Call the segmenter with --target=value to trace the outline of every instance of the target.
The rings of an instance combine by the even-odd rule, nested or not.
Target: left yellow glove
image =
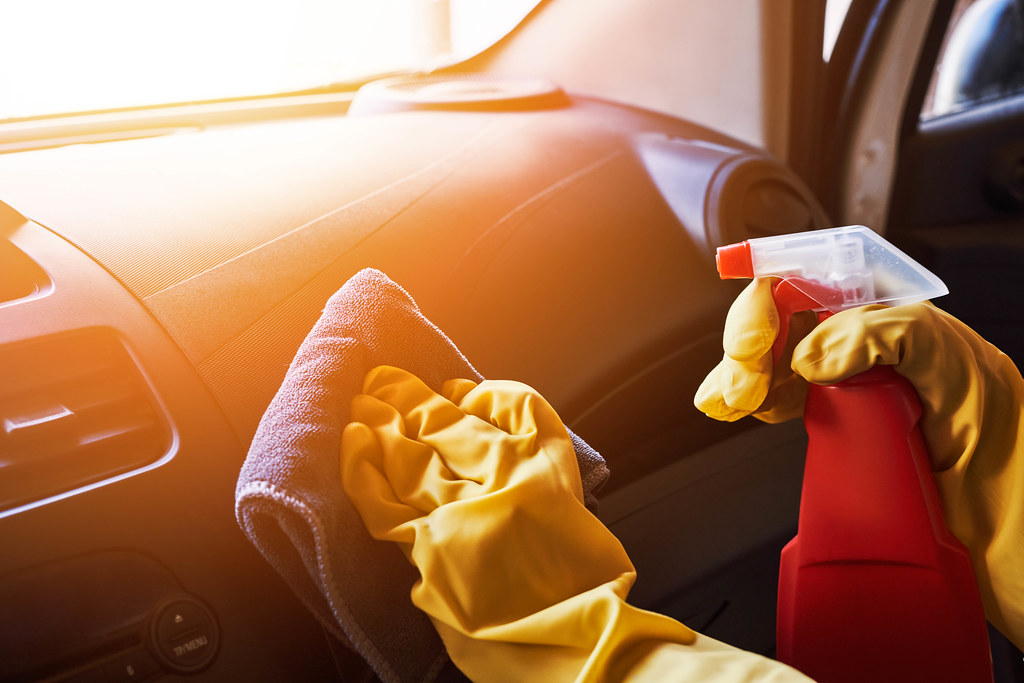
[[[514,382],[447,382],[439,396],[408,372],[383,366],[368,373],[363,393],[352,402],[352,422],[343,433],[342,474],[344,487],[374,537],[398,542],[422,575],[412,592],[413,602],[431,617],[456,665],[474,680],[570,680],[588,678],[588,671],[605,668],[644,637],[690,643],[695,635],[679,623],[629,607],[623,600],[636,576],[626,553],[611,533],[586,510],[574,451],[568,434],[552,408],[537,394]],[[598,652],[601,662],[591,656],[602,639],[611,643]],[[632,627],[640,619],[647,629],[639,633]],[[629,639],[618,638],[624,629]]]
[[[569,435],[554,410],[531,388],[512,382],[454,380],[445,384],[439,396],[409,372],[382,366],[367,374],[363,393],[353,400],[352,422],[343,433],[341,465],[344,488],[374,537],[398,543],[422,576],[412,590],[412,601],[430,616],[455,664],[474,681],[694,680],[719,681],[764,680],[807,680],[796,672],[773,661],[703,638],[670,618],[632,607],[624,601],[636,574],[621,544],[583,505],[579,472]]]

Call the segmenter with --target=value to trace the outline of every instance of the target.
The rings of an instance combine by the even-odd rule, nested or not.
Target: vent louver
[[[0,514],[14,508],[76,489],[155,462],[167,453],[172,443],[171,432],[131,356],[111,331],[92,330],[0,347]]]

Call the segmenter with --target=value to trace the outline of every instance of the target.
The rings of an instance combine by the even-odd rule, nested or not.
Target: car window
[[[539,0],[167,0],[35,0],[28,2],[2,0],[4,36],[0,44],[0,120],[64,113],[243,97],[316,89],[363,81],[378,75],[425,70],[463,60],[485,49],[517,25]]]
[[[850,7],[851,0],[826,0],[824,31],[822,46],[822,57],[825,62],[829,61],[839,33]]]
[[[1009,97],[1024,92],[1024,0],[957,0],[921,114],[923,120],[968,109],[981,104]]]

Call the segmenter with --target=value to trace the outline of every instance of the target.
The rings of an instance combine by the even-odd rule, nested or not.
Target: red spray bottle
[[[889,366],[878,367],[831,386],[810,385],[804,415],[808,443],[797,535],[784,549],[781,556],[777,622],[777,658],[824,683],[907,681],[992,682],[993,673],[985,619],[969,553],[947,528],[925,445],[918,427],[922,407],[912,386]],[[721,278],[778,277],[772,293],[780,316],[780,335],[773,350],[777,359],[785,343],[789,319],[797,311],[814,310],[821,320],[848,308],[875,303],[895,305],[935,298],[949,292],[939,279],[866,227],[854,226],[756,239],[719,249],[717,261]]]

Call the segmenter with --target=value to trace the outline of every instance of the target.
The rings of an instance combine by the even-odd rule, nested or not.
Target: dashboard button
[[[175,673],[184,674],[196,673],[210,665],[216,656],[220,638],[218,625],[212,611],[199,599],[190,595],[177,595],[164,600],[154,608],[147,631],[147,640],[151,652],[167,669]]]

